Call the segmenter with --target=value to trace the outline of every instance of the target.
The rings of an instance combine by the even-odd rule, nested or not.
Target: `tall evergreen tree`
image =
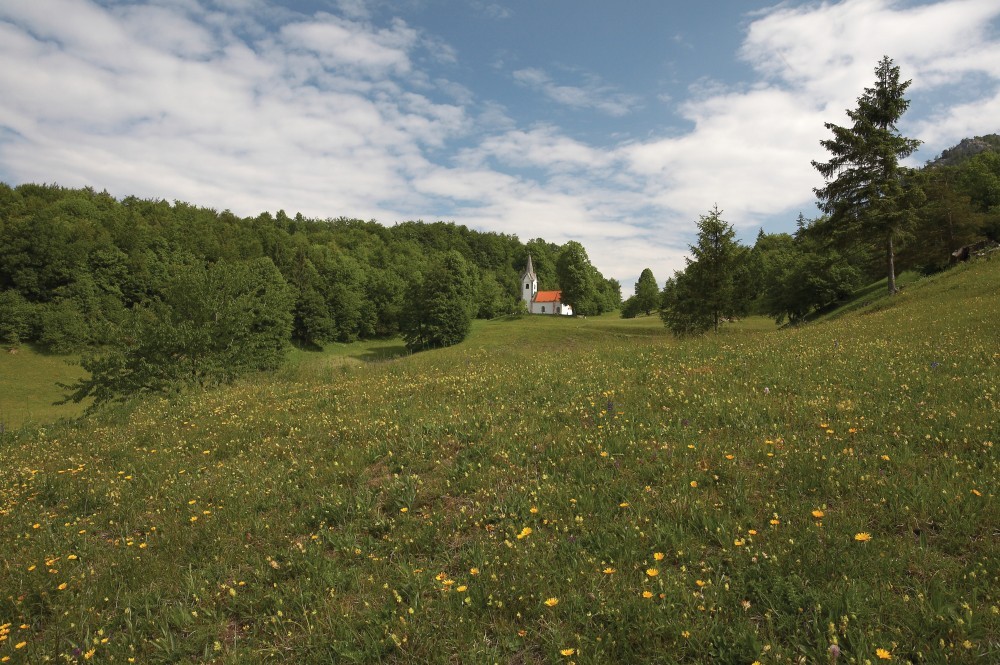
[[[635,285],[635,295],[636,301],[634,305],[636,310],[644,312],[648,315],[654,310],[658,308],[660,297],[660,291],[656,280],[651,269],[647,268],[642,271],[638,280]]]
[[[897,128],[898,121],[910,104],[903,95],[912,81],[900,81],[900,69],[886,55],[875,68],[876,82],[859,97],[857,108],[846,112],[852,123],[849,128],[826,122],[825,127],[834,133],[832,138],[820,142],[831,154],[830,162],[811,162],[826,180],[826,185],[815,190],[821,209],[830,216],[832,224],[849,239],[882,244],[886,253],[889,293],[895,293],[895,241],[904,237],[915,221],[915,209],[921,201],[922,194],[916,186],[908,186],[906,170],[899,167],[899,160],[912,154],[921,142],[901,135]]]
[[[721,320],[743,313],[747,304],[736,284],[739,273],[739,262],[744,253],[736,240],[733,227],[720,218],[722,213],[715,205],[708,215],[702,215],[697,223],[698,231],[697,244],[689,246],[693,257],[689,258],[685,270],[676,274],[666,285],[662,294],[661,315],[666,325],[676,334],[692,334],[704,332],[711,328],[718,330]]]

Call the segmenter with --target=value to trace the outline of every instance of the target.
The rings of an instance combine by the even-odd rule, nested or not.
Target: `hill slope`
[[[700,340],[677,342],[647,320],[525,318],[481,324],[463,346],[382,363],[343,366],[164,401],[36,434],[0,439],[5,463],[0,469],[0,624],[8,634],[0,653],[25,662],[53,659],[155,662],[679,662],[828,662],[833,643],[847,659],[982,663],[996,657],[1000,632],[997,380],[1000,359],[1000,262],[971,264],[914,285],[880,308],[788,331],[729,330]]]

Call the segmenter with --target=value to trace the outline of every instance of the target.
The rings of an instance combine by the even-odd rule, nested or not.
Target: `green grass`
[[[71,383],[83,375],[84,371],[73,362],[77,358],[40,354],[25,346],[20,346],[12,353],[8,348],[0,348],[0,427],[7,429],[17,429],[28,424],[47,424],[62,418],[71,418],[81,415],[86,404],[54,405],[64,397],[64,392],[56,383]]]
[[[997,378],[1000,374],[1000,263],[974,264],[912,285],[891,301],[808,326],[781,331],[757,319],[725,327],[719,335],[677,342],[654,319],[528,317],[477,323],[469,340],[458,347],[373,363],[353,362],[350,347],[309,355],[281,375],[86,418],[78,423],[0,438],[0,624],[8,634],[0,649],[12,662],[83,661],[89,652],[99,662],[212,662],[829,663],[829,646],[837,643],[843,663],[878,663],[881,648],[897,662],[987,663],[1000,658]]]

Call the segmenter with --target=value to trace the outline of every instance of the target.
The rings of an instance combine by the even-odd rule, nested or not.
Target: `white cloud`
[[[406,74],[410,69],[409,51],[417,41],[417,32],[398,19],[388,30],[374,30],[356,22],[322,13],[309,20],[285,25],[281,30],[282,37],[287,47],[307,49],[318,55],[324,67],[358,69],[375,76],[388,73],[397,75]]]
[[[624,116],[631,112],[638,101],[637,97],[617,92],[610,86],[603,84],[593,76],[581,86],[558,85],[546,72],[538,68],[524,68],[513,72],[514,81],[541,92],[552,101],[574,108],[594,109],[615,117]]]

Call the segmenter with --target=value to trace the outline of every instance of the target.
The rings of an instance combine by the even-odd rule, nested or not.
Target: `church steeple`
[[[529,310],[536,294],[538,290],[537,277],[534,271],[533,265],[530,253],[529,252],[525,271],[521,274],[522,292],[522,298],[528,306]]]

